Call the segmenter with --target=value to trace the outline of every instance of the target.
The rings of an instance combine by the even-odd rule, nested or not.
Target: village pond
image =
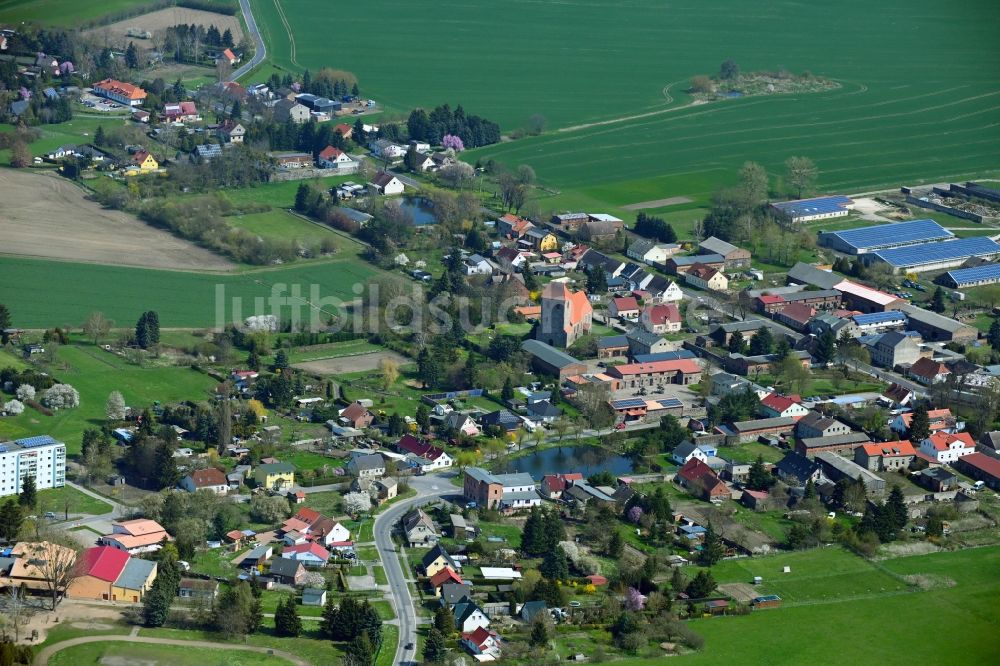
[[[433,206],[430,200],[423,197],[415,196],[405,196],[400,199],[398,203],[401,210],[409,214],[413,221],[414,227],[426,226],[436,224],[437,221],[433,211]]]
[[[588,445],[564,446],[549,448],[512,459],[504,463],[501,472],[527,472],[537,481],[547,474],[580,472],[586,477],[605,471],[616,475],[628,474],[633,471],[633,462],[629,458],[598,446]]]

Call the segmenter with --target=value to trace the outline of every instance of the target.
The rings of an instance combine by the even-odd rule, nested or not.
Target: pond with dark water
[[[628,458],[601,447],[588,445],[566,446],[549,448],[507,461],[503,470],[509,472],[528,472],[537,482],[546,474],[581,472],[585,478],[605,470],[617,476],[633,472],[633,462]]]
[[[433,205],[428,199],[416,196],[407,196],[401,198],[398,203],[400,208],[411,216],[415,226],[424,226],[436,224],[437,221],[433,211]]]

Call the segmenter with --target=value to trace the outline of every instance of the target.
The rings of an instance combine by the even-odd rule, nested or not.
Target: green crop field
[[[69,455],[79,454],[82,440],[82,431],[86,428],[100,428],[105,422],[105,405],[109,394],[115,390],[121,391],[129,405],[146,407],[156,400],[164,402],[207,399],[214,380],[194,370],[183,367],[159,367],[143,368],[128,364],[119,357],[96,347],[71,345],[59,348],[57,365],[48,371],[61,381],[74,386],[80,394],[79,408],[56,411],[53,416],[46,416],[28,407],[20,416],[0,418],[0,439],[12,439],[32,435],[47,434],[66,443]]]
[[[269,298],[273,287],[283,285],[290,291],[297,284],[302,297],[292,299],[295,304],[310,298],[312,285],[316,285],[318,297],[350,301],[356,297],[355,286],[365,284],[380,272],[375,267],[345,252],[345,257],[223,275],[0,257],[0,274],[17,276],[17,280],[0,281],[0,301],[10,308],[15,325],[28,328],[62,326],[79,327],[90,312],[100,310],[120,325],[131,326],[144,310],[155,309],[164,328],[215,326],[218,292],[224,295],[222,302],[225,323],[254,314],[254,298]],[[335,312],[336,304],[317,302],[325,312]],[[310,310],[302,306],[300,315],[308,323]],[[271,306],[265,301],[263,311],[255,314],[270,314]],[[234,298],[242,299],[240,311],[234,303]]]
[[[228,224],[255,234],[263,238],[279,240],[300,242],[307,246],[315,246],[325,239],[331,239],[343,250],[356,254],[361,247],[356,241],[334,231],[328,227],[316,224],[281,209],[273,209],[266,212],[232,216],[225,218]]]
[[[30,21],[62,27],[71,27],[86,21],[119,11],[125,10],[148,2],[149,0],[97,0],[82,2],[78,0],[0,0],[0,24],[15,24],[24,21]]]
[[[659,0],[576,0],[571,3],[523,0],[501,3],[476,0],[415,3],[404,0],[371,0],[360,13],[334,12],[324,0],[252,0],[274,64],[295,71],[330,66],[356,73],[364,94],[399,112],[449,102],[500,122],[506,131],[522,127],[536,112],[548,120],[546,134],[471,152],[466,159],[495,158],[510,165],[531,164],[546,187],[556,190],[539,203],[549,209],[603,205],[614,211],[626,204],[682,195],[703,203],[708,193],[730,180],[743,160],[757,160],[778,176],[788,155],[807,155],[817,162],[823,192],[993,174],[1000,168],[1000,49],[1000,4],[986,0],[972,0],[959,12],[943,12],[933,0],[843,1],[833,13],[822,3],[771,2],[765,5],[729,0],[708,4],[687,0],[667,5]],[[717,73],[720,62],[731,57],[746,71],[773,70],[809,71],[842,83],[839,89],[821,93],[749,97],[693,107],[684,91],[692,75]],[[377,58],[366,48],[335,48],[334,34],[350,35],[352,43],[379,49]],[[412,37],[423,33],[441,36],[433,48],[413,48]],[[607,124],[570,129],[594,121]]]

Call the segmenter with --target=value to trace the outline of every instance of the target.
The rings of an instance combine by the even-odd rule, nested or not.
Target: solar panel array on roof
[[[793,201],[773,203],[773,206],[792,217],[799,217],[843,211],[852,201],[849,197],[841,195]]]
[[[51,436],[43,435],[14,440],[16,444],[23,448],[33,448],[58,443]]]
[[[961,286],[965,284],[973,284],[985,281],[991,281],[1000,280],[1000,263],[993,263],[971,268],[954,270],[947,273],[947,277],[951,279],[957,286]]]
[[[854,321],[860,325],[865,325],[876,324],[899,320],[906,320],[906,315],[897,311],[887,311],[885,312],[876,312],[868,314],[861,314],[853,316]]]
[[[967,257],[1000,254],[1000,245],[987,237],[970,237],[946,242],[928,243],[917,245],[876,251],[873,254],[894,267],[918,266]]]
[[[859,249],[874,249],[884,247],[892,247],[954,237],[953,233],[945,229],[932,219],[921,219],[910,221],[866,227],[828,233],[847,245]]]
[[[665,408],[678,408],[683,406],[683,403],[678,399],[674,398],[665,399],[657,400],[656,402]]]
[[[9,452],[9,450],[7,446],[5,445],[0,445],[0,453],[5,453]]]
[[[615,400],[611,402],[613,409],[628,409],[644,407],[646,404],[645,400],[637,398],[626,398],[628,399]]]

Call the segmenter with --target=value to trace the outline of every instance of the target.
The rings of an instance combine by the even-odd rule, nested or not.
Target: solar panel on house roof
[[[43,435],[14,440],[16,444],[23,448],[33,448],[57,443],[51,436]]]
[[[928,243],[917,245],[877,251],[873,254],[894,267],[917,266],[966,257],[994,254],[1000,254],[1000,245],[987,237],[970,237],[946,242]]]
[[[921,219],[890,224],[873,226],[834,232],[829,233],[848,245],[860,249],[871,249],[881,247],[887,247],[910,243],[916,243],[954,237],[953,233],[945,229],[932,219]]]
[[[947,273],[948,277],[953,280],[956,285],[974,283],[986,280],[993,280],[1000,279],[1000,263],[993,263],[971,268],[954,270]]]
[[[665,399],[657,400],[658,404],[665,408],[673,408],[682,407],[683,403],[678,399],[674,398]]]
[[[794,217],[830,213],[841,211],[853,201],[848,197],[841,195],[827,197],[774,203],[774,207]]]
[[[0,453],[5,453],[9,452],[9,450],[7,446],[5,445],[0,445]]]
[[[614,409],[628,409],[644,407],[646,403],[645,400],[637,398],[628,398],[626,399],[615,400],[610,403]]]
[[[861,314],[853,316],[855,322],[862,325],[867,324],[876,324],[891,321],[901,320],[906,320],[906,315],[896,311],[888,311],[884,312],[878,312],[867,314]]]

